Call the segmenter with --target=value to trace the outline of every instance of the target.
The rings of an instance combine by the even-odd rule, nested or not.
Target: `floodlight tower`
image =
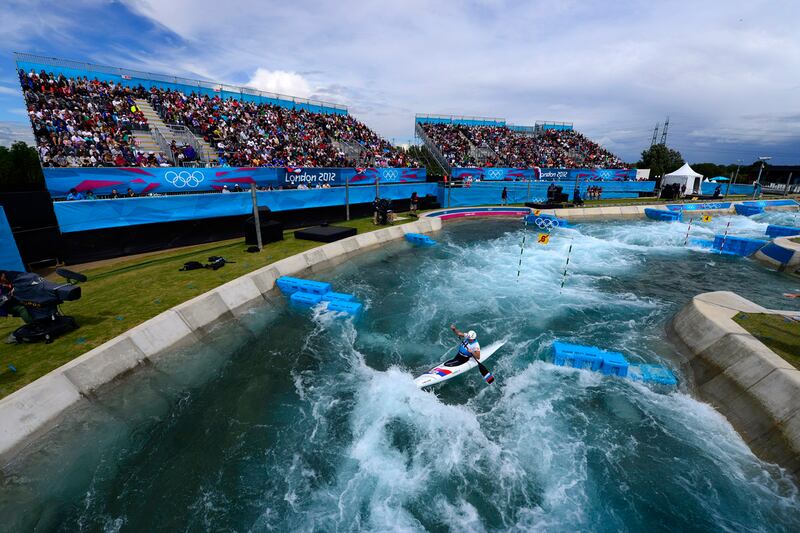
[[[756,187],[754,187],[753,199],[755,199],[757,191],[760,187],[760,180],[762,173],[767,161],[771,159],[771,156],[761,156],[758,158],[761,162],[761,165],[759,171],[756,183]]]
[[[657,123],[654,128],[653,135],[651,141],[651,147],[655,145],[658,137],[658,132],[660,124],[658,123]]]

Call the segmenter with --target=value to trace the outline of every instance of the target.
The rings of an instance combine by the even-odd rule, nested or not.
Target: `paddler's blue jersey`
[[[461,343],[458,350],[458,354],[467,357],[471,357],[471,352],[476,352],[474,351],[481,349],[476,339],[471,341],[465,338]]]

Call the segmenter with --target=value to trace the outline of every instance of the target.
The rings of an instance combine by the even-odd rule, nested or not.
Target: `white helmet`
[[[475,331],[473,330],[471,330],[467,332],[466,337],[469,340],[475,340],[477,337],[477,335]]]

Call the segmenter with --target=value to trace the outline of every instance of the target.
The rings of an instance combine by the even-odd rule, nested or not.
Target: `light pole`
[[[738,177],[739,172],[742,161],[742,159],[738,159],[737,162],[737,167],[735,176],[734,176],[732,181],[735,183]],[[729,194],[730,188],[732,182],[730,181],[729,180],[725,195],[726,199]]]
[[[756,198],[757,193],[761,186],[760,181],[761,175],[767,161],[771,159],[771,156],[762,156],[758,158],[761,162],[761,164],[753,194],[753,199],[757,199]]]

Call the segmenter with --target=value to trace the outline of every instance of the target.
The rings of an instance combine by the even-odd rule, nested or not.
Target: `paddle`
[[[476,358],[475,358],[474,354],[470,353],[470,354],[476,362],[478,366],[480,372],[487,384],[490,384],[494,382],[494,377],[490,371]]]

